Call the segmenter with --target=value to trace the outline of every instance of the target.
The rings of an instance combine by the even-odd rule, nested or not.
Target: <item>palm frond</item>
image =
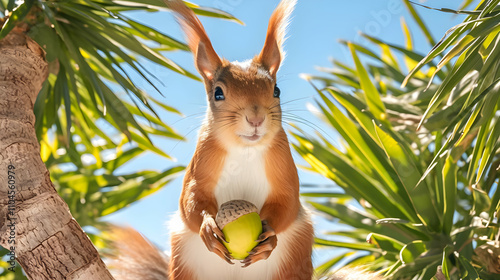
[[[477,276],[483,279],[495,279],[495,273],[489,265],[487,254],[480,253],[488,246],[497,246],[500,193],[498,189],[500,153],[499,97],[498,62],[498,1],[483,1],[467,18],[463,23],[449,30],[444,38],[425,56],[412,49],[411,38],[403,20],[403,31],[406,35],[406,47],[399,46],[365,35],[371,44],[380,47],[380,54],[375,53],[371,48],[347,42],[354,64],[353,68],[334,60],[334,69],[324,69],[325,76],[306,76],[318,93],[318,116],[340,135],[343,147],[336,147],[323,137],[309,138],[299,133],[294,134],[294,148],[310,164],[308,168],[330,179],[343,189],[345,193],[339,193],[337,189],[322,188],[318,192],[326,195],[307,195],[308,202],[319,213],[352,229],[345,231],[327,231],[315,240],[318,247],[346,248],[353,251],[336,256],[317,268],[320,273],[337,269],[339,263],[348,263],[354,251],[362,251],[368,268],[380,270],[390,279],[430,279],[436,275],[437,267],[448,280]],[[412,16],[425,34],[431,34],[409,2],[405,0]],[[403,73],[405,66],[414,67],[408,76]],[[434,42],[430,36],[425,36],[429,42]],[[366,237],[370,244],[362,243]]]

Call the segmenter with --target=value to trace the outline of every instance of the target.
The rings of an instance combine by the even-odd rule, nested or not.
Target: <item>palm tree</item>
[[[402,26],[406,39],[406,46],[398,46],[364,34],[371,44],[381,48],[382,56],[367,47],[351,42],[345,42],[355,63],[353,67],[334,61],[335,69],[323,69],[328,75],[324,77],[306,77],[322,88],[317,88],[319,116],[340,135],[342,147],[335,146],[322,136],[309,136],[304,133],[295,133],[295,148],[310,165],[310,169],[332,180],[343,190],[326,189],[322,192],[305,193],[316,210],[350,227],[342,231],[332,230],[316,238],[316,245],[323,247],[343,247],[351,250],[333,258],[317,268],[320,275],[342,262],[352,265],[368,264],[367,269],[376,270],[391,279],[497,279],[500,272],[499,216],[500,206],[499,172],[500,160],[500,74],[498,61],[500,52],[500,1],[483,1],[472,11],[441,10],[446,12],[463,13],[468,15],[464,22],[450,29],[444,37],[436,43],[426,25],[420,18],[414,6],[405,0],[406,6],[428,41],[435,45],[426,56],[413,49],[412,39],[405,21]],[[370,62],[364,62],[361,55],[368,57]],[[405,68],[412,70],[405,76]]]
[[[154,135],[183,140],[178,134],[158,117],[157,110],[164,110],[176,114],[180,112],[146,94],[129,77],[129,73],[136,72],[148,83],[154,86],[154,75],[142,66],[140,60],[147,60],[194,79],[200,79],[162,55],[165,51],[188,50],[186,45],[156,30],[129,18],[126,12],[138,10],[152,12],[166,9],[157,1],[123,1],[101,0],[57,1],[28,0],[24,1],[0,0],[0,13],[6,17],[0,19],[0,168],[1,213],[8,218],[0,220],[2,254],[15,257],[30,279],[112,279],[94,246],[80,226],[95,225],[98,218],[118,210],[164,186],[184,167],[178,166],[159,172],[149,170],[117,176],[114,170],[148,150],[169,158],[167,154],[155,147],[149,136]],[[238,21],[228,13],[189,4],[197,14]],[[2,274],[12,273],[6,266]],[[21,275],[19,267],[15,275]]]

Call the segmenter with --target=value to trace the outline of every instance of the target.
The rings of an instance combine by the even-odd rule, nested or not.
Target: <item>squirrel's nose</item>
[[[260,116],[248,117],[247,115],[246,119],[249,124],[254,127],[259,127],[263,123],[265,118]]]

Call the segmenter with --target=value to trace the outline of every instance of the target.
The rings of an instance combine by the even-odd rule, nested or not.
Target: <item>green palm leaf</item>
[[[362,251],[367,269],[381,269],[389,279],[430,279],[436,276],[438,265],[446,279],[495,279],[495,275],[488,268],[488,260],[478,258],[475,250],[482,244],[492,244],[498,234],[496,213],[500,210],[500,192],[498,188],[498,170],[500,159],[500,99],[498,62],[499,56],[498,1],[482,1],[461,24],[449,30],[444,38],[436,43],[430,35],[430,30],[410,3],[405,0],[406,5],[428,42],[436,46],[425,56],[413,50],[408,28],[402,23],[407,42],[406,47],[386,43],[377,38],[363,35],[372,45],[380,48],[380,54],[375,53],[372,48],[344,41],[351,52],[353,67],[334,61],[334,69],[323,68],[325,76],[305,76],[313,85],[318,94],[318,114],[324,122],[337,132],[341,139],[342,147],[336,147],[326,139],[294,134],[294,148],[309,164],[307,169],[323,175],[343,189],[344,193],[326,188],[317,190],[324,196],[307,194],[308,203],[320,214],[351,228],[343,231],[328,230],[314,241],[323,248],[346,248],[353,251],[338,255],[318,267],[320,273],[338,269],[339,263],[348,263],[354,251]],[[406,75],[399,60],[414,68]],[[366,238],[371,244],[362,243]]]

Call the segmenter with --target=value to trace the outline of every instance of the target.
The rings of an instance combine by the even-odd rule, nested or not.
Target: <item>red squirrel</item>
[[[177,220],[171,234],[170,278],[174,280],[243,279],[311,279],[313,271],[311,261],[313,237],[313,228],[309,217],[299,201],[299,180],[287,137],[281,123],[280,90],[276,82],[276,74],[284,57],[283,44],[288,21],[296,0],[282,0],[271,16],[264,45],[260,53],[252,59],[242,62],[230,62],[217,55],[201,23],[194,13],[179,0],[165,2],[172,10],[186,35],[189,46],[194,56],[196,68],[203,78],[207,95],[208,107],[205,120],[201,129],[195,153],[187,169],[183,184]],[[263,232],[259,238],[260,242],[241,263],[233,259],[223,244],[224,237],[214,220],[221,203],[237,199],[247,200],[256,205],[263,224]]]
[[[292,157],[289,143],[281,122],[280,91],[276,83],[276,74],[284,57],[283,46],[286,27],[296,0],[282,0],[271,16],[263,49],[253,59],[242,62],[230,62],[217,56],[201,23],[192,11],[179,0],[165,1],[173,11],[187,36],[189,47],[194,55],[196,68],[203,77],[207,94],[208,106],[206,117],[200,132],[196,149],[185,175],[179,208],[171,224],[171,257],[167,257],[133,229],[114,227],[112,235],[117,253],[108,264],[116,279],[127,280],[213,280],[310,280],[314,277],[311,258],[313,239],[313,228],[309,215],[299,202],[299,183],[297,170]],[[238,199],[247,200],[258,207],[264,231],[259,237],[260,242],[242,262],[234,260],[222,243],[224,236],[214,220],[221,203]],[[333,275],[327,275],[325,279],[381,279],[378,274],[364,272],[362,268],[346,268]]]
[[[313,239],[313,228],[309,215],[299,201],[299,179],[286,134],[282,126],[280,101],[281,93],[276,81],[276,75],[284,57],[283,45],[287,25],[296,0],[282,0],[271,16],[264,45],[260,53],[251,60],[230,62],[217,55],[201,23],[194,13],[180,0],[166,1],[168,7],[172,10],[186,35],[188,44],[194,56],[195,66],[203,78],[207,95],[208,107],[205,120],[200,130],[195,153],[186,170],[178,212],[171,223],[171,260],[165,258],[136,233],[124,231],[122,238],[121,250],[126,256],[120,258],[121,279],[220,280],[294,280],[311,280],[313,273],[311,258]],[[237,199],[249,201],[257,207],[262,221],[263,231],[258,240],[258,244],[243,261],[233,259],[223,244],[224,236],[214,220],[221,203]],[[139,261],[133,260],[134,252],[140,252]]]

